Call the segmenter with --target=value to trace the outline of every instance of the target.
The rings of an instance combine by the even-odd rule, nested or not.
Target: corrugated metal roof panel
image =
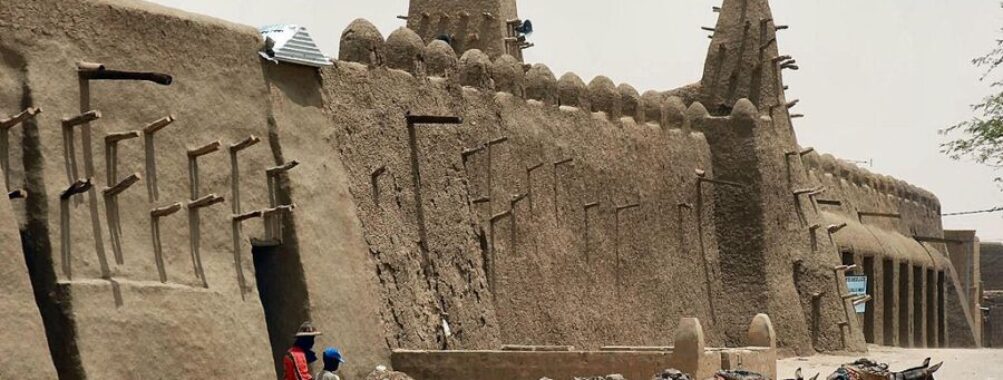
[[[271,25],[259,28],[262,35],[271,46],[269,50],[262,53],[268,58],[279,61],[316,67],[329,66],[331,62],[316,45],[305,28],[295,25]]]

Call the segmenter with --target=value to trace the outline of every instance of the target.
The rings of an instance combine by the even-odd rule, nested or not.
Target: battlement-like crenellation
[[[918,204],[939,214],[941,210],[940,202],[936,195],[929,191],[893,177],[872,172],[855,164],[835,157],[830,154],[819,154],[814,152],[805,155],[804,160],[807,170],[828,174],[855,186],[872,190],[878,193]]]
[[[664,364],[665,346],[700,360],[701,346],[776,348],[788,354],[866,350],[865,340],[888,345],[942,347],[974,332],[952,325],[948,342],[944,320],[971,314],[952,303],[966,294],[937,242],[946,241],[936,196],[915,186],[800,147],[782,73],[799,67],[779,43],[768,0],[721,0],[701,79],[670,91],[643,90],[602,75],[589,78],[522,60],[533,25],[517,16],[515,0],[410,0],[406,26],[385,35],[366,19],[354,20],[341,34],[339,59],[306,66],[278,58],[304,40],[269,43],[258,30],[131,0],[35,0],[0,4],[0,50],[0,131],[0,163],[11,200],[0,208],[1,259],[15,269],[1,287],[0,313],[7,339],[0,340],[0,373],[45,373],[44,377],[120,378],[135,374],[184,379],[239,373],[262,379],[280,374],[289,342],[306,320],[352,356],[342,371],[360,379],[404,348],[447,360],[482,351],[494,364],[525,355],[497,347],[577,347],[561,354],[615,359],[590,373],[614,373],[625,367],[621,357],[660,359],[633,376],[645,377]],[[847,274],[867,274],[874,297],[861,319],[842,277]],[[754,350],[708,350],[708,373],[736,363],[753,370]],[[152,80],[165,87],[92,80]],[[539,370],[552,377],[555,366],[543,357]],[[707,321],[706,337],[694,321]]]
[[[570,112],[588,112],[613,122],[628,123],[677,130],[688,133],[693,132],[690,121],[695,118],[710,117],[706,107],[696,101],[687,106],[680,97],[663,95],[660,91],[650,90],[640,94],[634,86],[624,83],[618,85],[608,77],[599,75],[587,83],[571,71],[557,78],[548,66],[540,63],[528,65],[505,53],[492,60],[486,53],[476,49],[466,50],[460,57],[451,46],[442,40],[434,40],[425,45],[418,33],[406,27],[398,28],[385,39],[375,26],[366,19],[357,19],[346,28],[341,37],[338,64],[351,63],[367,68],[383,67],[404,72],[414,77],[427,77],[434,81],[453,81],[464,88],[503,93],[543,106]],[[759,113],[751,103],[753,116]]]
[[[425,41],[429,42],[439,39],[446,39],[459,53],[474,49],[480,50],[493,59],[505,54],[511,55],[518,60],[522,61],[522,49],[533,45],[522,38],[515,28],[522,25],[522,21],[518,19],[516,0],[412,0],[410,4],[406,25]]]

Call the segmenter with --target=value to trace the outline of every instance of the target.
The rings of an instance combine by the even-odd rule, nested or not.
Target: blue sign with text
[[[862,297],[867,295],[867,276],[854,276],[848,275],[846,278],[847,285],[850,295]],[[866,302],[862,302],[855,305],[855,309],[856,313],[864,313],[866,310]]]

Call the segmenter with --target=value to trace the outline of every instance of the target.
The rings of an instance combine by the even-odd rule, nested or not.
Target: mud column
[[[885,344],[889,346],[901,346],[901,338],[899,322],[900,304],[899,296],[900,294],[900,282],[899,277],[901,274],[897,271],[898,265],[896,261],[892,260],[887,263],[891,266],[889,275],[887,276],[885,286],[888,287],[886,295],[888,299],[884,310],[886,319],[887,319],[885,333]]]
[[[898,285],[897,290],[897,306],[896,310],[897,334],[896,344],[901,347],[911,347],[911,318],[909,317],[911,309],[910,292],[911,287],[910,282],[910,272],[908,262],[900,262],[896,265],[897,269],[896,276]]]
[[[705,132],[712,154],[712,171],[716,181],[736,183],[742,187],[707,184],[715,200],[715,226],[728,226],[716,230],[721,258],[721,276],[725,294],[731,294],[730,300],[724,300],[732,311],[721,317],[719,329],[729,341],[740,342],[745,331],[747,316],[768,312],[778,326],[778,340],[788,347],[797,350],[810,350],[807,326],[800,308],[776,307],[783,301],[799,299],[789,273],[780,273],[781,260],[770,256],[769,239],[776,238],[767,226],[763,210],[767,203],[763,182],[767,177],[757,143],[758,129],[771,128],[769,116],[762,116],[750,100],[740,99],[728,117],[711,117],[700,103],[694,103],[686,113],[695,129]]]
[[[916,265],[912,267],[913,295],[912,294],[913,309],[911,314],[913,317],[913,347],[918,348],[922,348],[926,347],[925,308],[925,281],[924,270],[922,266]]]
[[[935,348],[939,347],[939,340],[937,334],[938,319],[936,314],[937,308],[936,273],[934,269],[928,269],[926,275],[926,311],[927,319],[926,324],[927,330],[927,343],[929,348]]]
[[[730,339],[737,339],[742,315],[753,315],[765,310],[768,300],[768,287],[766,280],[761,205],[757,198],[759,193],[758,158],[754,151],[755,147],[753,133],[757,117],[755,107],[746,100],[744,106],[728,117],[710,117],[700,103],[694,103],[687,112],[695,129],[704,131],[712,152],[714,177],[745,184],[743,189],[719,186],[712,186],[711,192],[715,200],[714,218],[716,226],[730,226],[717,230],[721,261],[721,276],[725,293],[734,295],[730,307],[735,311],[720,318],[724,326],[717,327]]]
[[[788,152],[799,152],[790,110],[798,101],[787,101],[782,71],[798,69],[793,58],[780,52],[777,33],[780,28],[773,16],[767,0],[725,0],[721,5],[704,66],[700,93],[690,100],[698,100],[714,116],[731,116],[710,123],[722,128],[704,128],[713,155],[713,173],[720,179],[745,183],[749,186],[741,193],[714,186],[716,213],[716,225],[728,227],[716,230],[720,248],[725,291],[737,305],[736,316],[760,311],[769,313],[777,329],[780,348],[807,354],[814,350],[865,350],[862,330],[852,315],[848,315],[841,296],[846,292],[845,284],[832,270],[839,259],[815,212],[805,212],[805,197],[796,197],[792,203],[792,192],[817,185],[809,182],[805,167]],[[728,320],[724,330],[737,329],[741,322]],[[798,271],[800,284],[796,287],[793,268]],[[802,308],[791,307],[799,300]],[[797,289],[810,289],[802,295]]]

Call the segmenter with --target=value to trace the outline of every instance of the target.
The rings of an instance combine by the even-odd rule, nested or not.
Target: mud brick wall
[[[572,72],[557,77],[543,64],[528,65],[496,48],[431,41],[438,30],[473,33],[439,11],[449,1],[414,1],[409,26],[428,14],[439,24],[397,29],[385,38],[367,20],[356,20],[344,30],[339,59],[322,69],[263,61],[258,54],[264,43],[255,29],[129,0],[72,1],[0,2],[0,119],[40,106],[44,111],[7,129],[1,140],[5,185],[29,195],[3,203],[0,231],[4,275],[6,342],[47,340],[48,356],[1,345],[0,374],[38,366],[40,378],[118,378],[140,373],[178,379],[233,375],[271,378],[301,321],[312,320],[325,334],[319,344],[340,347],[351,358],[344,371],[355,378],[390,360],[391,350],[494,350],[504,344],[569,345],[588,350],[606,346],[668,346],[680,318],[701,318],[710,346],[742,346],[748,318],[763,312],[772,316],[780,351],[864,350],[864,340],[914,346],[974,344],[971,312],[952,266],[941,252],[943,236],[936,196],[902,182],[870,173],[799,147],[781,73],[797,66],[777,48],[776,26],[766,0],[725,0],[700,83],[673,90],[643,92],[600,75],[587,82]],[[874,279],[872,315],[854,316],[839,264],[856,263]],[[81,62],[98,62],[111,69],[170,73],[173,82],[87,80],[78,68]],[[516,15],[514,1],[465,3],[471,16],[501,22]],[[459,124],[408,126],[408,115],[461,116]]]
[[[998,291],[1003,290],[1003,244],[999,243],[991,243],[985,242],[980,245],[981,260],[980,258],[980,268],[982,287],[985,291]]]
[[[918,347],[974,344],[974,321],[972,308],[959,276],[947,255],[949,240],[945,238],[940,219],[940,205],[934,194],[891,177],[872,173],[851,163],[839,160],[830,155],[813,152],[805,155],[804,160],[813,179],[825,187],[825,191],[814,199],[829,226],[845,226],[830,234],[844,263],[858,265],[850,274],[868,275],[870,292],[873,298],[867,305],[870,311],[860,316],[862,329],[868,342],[909,347]],[[922,275],[916,276],[917,267]]]
[[[0,377],[16,377],[26,373],[31,373],[39,378],[47,377],[52,378],[57,375],[47,348],[45,330],[39,309],[36,304],[31,279],[28,274],[28,267],[22,250],[17,221],[7,198],[0,201],[0,248],[0,286],[5,296],[0,301],[0,320],[3,320],[2,338],[0,338],[0,351],[5,353],[0,359]],[[23,199],[14,199],[19,202]],[[25,342],[34,342],[26,345]]]
[[[409,3],[407,27],[415,31],[427,43],[435,39],[446,36],[450,38],[452,47],[461,54],[468,50],[477,49],[487,54],[493,59],[504,54],[512,54],[521,61],[521,50],[516,48],[517,42],[504,40],[509,37],[507,21],[518,19],[516,0],[414,0]]]
[[[572,73],[558,79],[542,64],[525,71],[515,59],[504,55],[493,61],[476,49],[459,56],[439,40],[423,48],[410,30],[400,29],[385,40],[372,29],[370,41],[343,40],[343,51],[357,51],[347,44],[383,45],[389,67],[373,66],[369,55],[346,55],[322,76],[333,128],[332,147],[339,151],[352,177],[352,191],[387,301],[382,309],[393,347],[490,349],[502,344],[565,344],[594,349],[604,344],[670,345],[675,321],[686,314],[712,320],[712,302],[721,299],[710,193],[698,194],[696,169],[712,171],[704,136],[684,128],[685,120],[676,101],[656,96],[644,105],[634,89],[599,76],[588,85]],[[463,124],[418,126],[415,139],[428,239],[428,252],[420,246],[408,132],[403,115],[462,115]],[[425,67],[414,68],[408,56],[392,58],[403,51],[419,51]],[[352,27],[354,37],[367,34],[357,21]],[[441,321],[445,320],[454,334],[445,338]]]
[[[267,96],[256,54],[261,42],[255,30],[138,3],[31,1],[0,4],[0,48],[5,62],[0,71],[4,86],[0,94],[0,108],[7,115],[33,105],[45,111],[11,134],[11,178],[16,187],[24,187],[30,195],[16,211],[30,274],[56,369],[63,378],[121,378],[142,370],[177,378],[232,374],[266,378],[273,373],[261,305],[255,296],[249,244],[241,248],[249,293],[242,299],[236,280],[229,205],[212,207],[201,212],[200,251],[208,289],[195,273],[190,246],[193,233],[185,210],[162,219],[159,233],[164,256],[163,266],[155,262],[150,210],[173,203],[190,201],[187,150],[218,140],[227,144],[255,135],[266,136]],[[105,137],[114,133],[141,130],[146,124],[172,114],[178,120],[157,134],[155,142],[159,198],[151,201],[146,188],[145,152],[142,136],[118,143],[117,178],[108,179]],[[78,61],[101,62],[113,69],[165,72],[175,77],[171,86],[135,81],[80,81],[76,70]],[[245,180],[240,183],[247,208],[265,206],[267,193],[261,170],[273,164],[267,148],[245,155],[240,164]],[[230,164],[226,153],[218,152],[200,159],[200,193],[217,193],[230,199]],[[118,196],[116,219],[102,191],[138,171],[144,180]],[[73,126],[72,152],[61,121],[93,109],[103,116],[87,125]],[[59,195],[73,183],[90,176],[93,189],[67,199]],[[112,232],[120,237],[120,255],[111,240]],[[167,273],[167,283],[160,282],[159,269]]]

